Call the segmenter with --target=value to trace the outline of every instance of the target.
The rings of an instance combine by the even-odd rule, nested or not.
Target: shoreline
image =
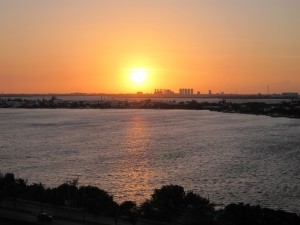
[[[111,100],[89,101],[69,101],[58,99],[52,95],[52,98],[48,100],[45,99],[41,100],[31,100],[19,98],[0,98],[0,108],[14,108],[37,109],[166,109],[170,110],[174,109],[187,110],[206,110],[227,113],[233,113],[270,116],[275,118],[282,117],[296,119],[300,119],[300,100],[294,100],[289,102],[283,101],[280,103],[269,103],[250,101],[252,102],[235,103],[226,100],[222,100],[217,102],[209,102],[205,101],[201,102],[197,102],[196,100],[175,102],[177,101],[158,101],[149,99],[139,100]]]

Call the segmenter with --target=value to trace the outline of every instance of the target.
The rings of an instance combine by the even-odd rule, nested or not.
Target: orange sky
[[[179,88],[191,88],[205,94],[210,88],[214,92],[237,93],[266,93],[268,84],[271,92],[300,91],[300,0],[253,0],[249,1],[235,0],[204,0],[111,0],[107,1],[85,0],[62,0],[58,1],[46,0],[11,0],[0,2],[0,93],[66,93],[75,92],[98,93],[129,93],[140,91],[152,93],[155,88],[173,89],[177,93]],[[129,78],[130,68],[148,68],[148,80],[142,85],[135,85]]]

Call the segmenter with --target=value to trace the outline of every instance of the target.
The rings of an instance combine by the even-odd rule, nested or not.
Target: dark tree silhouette
[[[183,224],[190,224],[188,225],[196,224],[209,225],[214,224],[214,215],[215,211],[214,206],[209,200],[200,196],[200,195],[193,192],[187,192],[186,196],[185,197],[185,208],[183,216],[180,218]]]
[[[132,201],[124,201],[126,202],[122,202],[119,207],[119,212],[120,216],[125,216],[131,224],[135,225],[137,222],[139,215],[139,210],[136,203]]]
[[[181,215],[184,204],[185,193],[183,187],[176,185],[167,185],[159,189],[155,189],[154,194],[152,195],[150,200],[146,202],[142,205],[142,209],[146,210],[144,213],[146,216],[158,219],[158,220],[169,221],[176,221],[177,218]]]
[[[119,205],[113,201],[113,197],[105,191],[93,186],[83,186],[78,188],[76,183],[63,184],[55,188],[46,188],[40,183],[36,183],[28,185],[26,180],[20,179],[16,179],[12,173],[4,175],[0,174],[0,197],[10,199],[14,199],[15,207],[18,197],[26,200],[40,202],[42,212],[43,208],[43,203],[55,204],[55,206],[61,205],[65,205],[67,199],[69,207],[77,207],[88,213],[94,213],[96,220],[98,215],[109,216],[114,217],[116,225],[120,216],[124,219],[128,220],[131,224],[135,225],[140,217],[153,221],[156,220],[166,222],[173,224],[194,225],[296,225],[300,225],[300,216],[294,213],[285,212],[281,210],[263,209],[259,206],[252,206],[248,204],[229,204],[224,209],[218,210],[214,210],[214,205],[207,199],[194,192],[185,192],[183,187],[176,185],[168,185],[155,190],[150,199],[143,202],[139,208],[135,202],[129,201],[124,202]]]
[[[253,206],[246,204],[241,203],[239,204],[231,204],[227,205],[224,209],[219,212],[219,216],[218,220],[216,224],[219,225],[300,225],[300,217],[295,214],[285,212],[281,210],[263,209],[259,206]]]
[[[105,191],[93,186],[84,186],[79,188],[78,193],[78,204],[81,205],[89,211],[94,213],[95,216],[100,215],[111,214],[109,215],[113,214],[113,213],[115,206],[115,202],[113,201],[113,197],[110,195]]]

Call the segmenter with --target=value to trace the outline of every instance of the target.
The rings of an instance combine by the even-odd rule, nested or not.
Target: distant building
[[[299,97],[299,93],[293,92],[289,92],[285,93],[282,93],[282,97],[291,98],[298,98]]]
[[[283,96],[280,94],[274,93],[270,96],[277,98],[279,98]]]
[[[212,91],[210,89],[208,92],[209,95],[212,95]]]
[[[169,89],[155,89],[154,92],[154,94],[163,94],[167,95],[174,94],[174,91],[173,91]]]
[[[181,88],[180,90],[179,88],[179,94],[184,95],[193,95],[194,90],[192,89],[185,88]]]

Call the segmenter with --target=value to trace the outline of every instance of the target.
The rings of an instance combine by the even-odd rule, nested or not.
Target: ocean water
[[[267,207],[295,212],[300,212],[300,120],[285,118],[274,118],[263,116],[219,113],[207,111],[173,110],[134,110],[112,109],[102,110],[82,109],[0,109],[0,173],[13,172],[18,177],[29,179],[29,183],[42,182],[47,187],[53,187],[69,180],[79,177],[79,185],[95,185],[111,193],[116,201],[134,200],[140,203],[151,196],[154,189],[169,184],[180,184],[187,190],[192,190],[210,199],[214,203],[222,205],[234,202],[242,202],[261,205]]]

